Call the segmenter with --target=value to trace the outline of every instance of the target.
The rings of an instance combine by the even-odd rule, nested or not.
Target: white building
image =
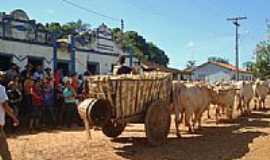
[[[192,80],[196,80],[207,81],[211,83],[218,81],[224,81],[235,80],[236,78],[236,67],[230,64],[221,63],[217,62],[213,62],[209,61],[210,62],[203,63],[203,64],[199,66],[194,68],[192,71]],[[242,80],[252,80],[253,78],[253,76],[251,72],[241,69],[239,69],[239,79]]]
[[[46,67],[53,68],[54,60],[54,49],[52,41],[52,34],[45,30],[45,28],[42,24],[30,19],[26,13],[23,10],[17,9],[8,14],[4,12],[0,13],[0,70],[6,70],[12,62],[16,63],[21,69],[29,62],[35,65],[38,64],[42,64]],[[67,72],[74,68],[77,73],[82,73],[89,70],[95,74],[106,74],[112,71],[112,67],[115,63],[118,56],[124,54],[122,50],[117,45],[113,40],[112,34],[109,28],[104,23],[97,28],[91,31],[78,35],[73,38],[74,50],[69,49],[71,42],[66,39],[57,41],[56,49],[57,53],[57,67],[62,69]]]

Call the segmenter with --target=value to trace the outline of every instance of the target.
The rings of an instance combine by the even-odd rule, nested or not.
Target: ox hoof
[[[188,130],[188,133],[191,134],[195,133],[195,131],[193,130]]]
[[[181,138],[181,134],[179,133],[176,134],[177,138]]]

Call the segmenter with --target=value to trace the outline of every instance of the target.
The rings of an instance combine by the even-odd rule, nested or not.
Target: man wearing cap
[[[19,122],[15,115],[13,111],[9,106],[7,100],[8,102],[8,97],[6,93],[5,87],[0,84],[0,157],[4,160],[11,160],[11,156],[10,152],[8,148],[8,144],[6,138],[6,136],[3,129],[5,124],[5,113],[11,117],[14,123],[14,126],[16,126],[20,123]],[[1,71],[0,76],[0,83],[2,80],[3,74]]]

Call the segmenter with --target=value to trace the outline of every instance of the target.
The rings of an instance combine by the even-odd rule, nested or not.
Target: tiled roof
[[[232,71],[236,71],[237,70],[235,66],[231,64],[229,64],[218,62],[209,61],[205,63],[195,68],[195,69],[198,68],[199,68],[206,65],[207,64],[213,64],[223,68],[225,68]],[[243,69],[239,68],[239,72],[246,73],[252,73],[249,71],[247,71]]]

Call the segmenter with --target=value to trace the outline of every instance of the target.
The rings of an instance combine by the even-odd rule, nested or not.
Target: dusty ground
[[[92,131],[93,140],[88,141],[85,133],[82,129],[74,130],[44,132],[32,135],[21,135],[17,137],[11,137],[8,139],[14,160],[96,160],[110,159],[148,160],[224,160],[236,159],[249,160],[270,160],[270,111],[266,112],[254,112],[247,118],[242,117],[229,124],[221,124],[217,126],[214,120],[205,120],[203,129],[195,135],[187,134],[184,129],[182,139],[177,139],[175,133],[174,124],[171,125],[171,131],[167,144],[162,146],[153,148],[147,145],[143,125],[129,125],[123,134],[118,138],[113,140],[106,137],[99,131]]]

